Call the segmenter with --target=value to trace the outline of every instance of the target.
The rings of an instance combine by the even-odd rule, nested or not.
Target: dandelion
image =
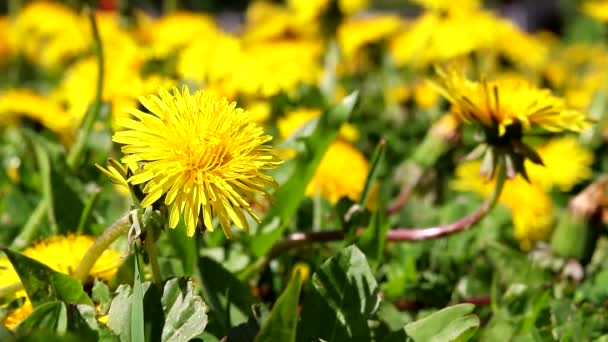
[[[537,88],[525,80],[516,78],[477,82],[468,80],[461,74],[452,69],[437,68],[438,78],[435,82],[436,89],[452,104],[451,113],[463,122],[477,124],[484,130],[485,142],[480,146],[487,155],[481,172],[491,176],[499,162],[505,161],[509,177],[513,178],[517,172],[527,179],[524,161],[528,160],[542,165],[542,160],[535,151],[522,141],[524,134],[541,130],[557,133],[568,131],[579,132],[590,125],[590,119],[581,112],[567,107],[563,100],[553,95],[550,90]]]
[[[140,102],[150,113],[131,108],[124,110],[133,117],[119,120],[118,124],[124,128],[113,136],[113,141],[125,145],[121,148],[125,156],[122,160],[123,164],[138,163],[140,168],[128,181],[134,185],[143,184],[143,191],[146,195],[141,204],[142,208],[150,206],[164,197],[163,202],[169,209],[169,227],[175,228],[183,215],[189,237],[193,235],[201,217],[206,229],[213,230],[212,218],[217,217],[226,235],[231,236],[231,220],[240,228],[248,229],[248,222],[242,211],[247,212],[254,220],[260,221],[251,204],[257,202],[256,195],[270,196],[265,187],[278,185],[274,179],[262,172],[276,167],[281,163],[273,153],[272,147],[266,144],[272,138],[264,134],[263,129],[252,122],[248,112],[209,91],[198,91],[193,94],[185,87],[180,91],[174,88],[172,92],[161,89],[158,94],[139,98]]]
[[[608,1],[604,0],[589,0],[584,2],[582,7],[582,11],[586,14],[594,18],[599,21],[604,22],[608,22]]]
[[[43,240],[24,250],[23,254],[45,265],[58,272],[70,275],[75,271],[82,258],[94,242],[95,238],[90,236],[80,235],[69,235],[65,236],[56,236]],[[121,253],[113,250],[107,249],[96,262],[90,272],[90,276],[108,281],[113,278],[118,268],[122,263]],[[4,319],[4,324],[11,329],[13,328],[30,315],[33,310],[32,304],[27,297],[25,291],[21,290],[14,294],[16,298],[21,298],[25,299],[22,305],[11,312]],[[0,287],[11,285],[20,282],[20,278],[7,258],[0,258]]]
[[[0,125],[5,125],[21,121],[23,119],[27,119],[40,124],[59,136],[63,143],[67,143],[71,141],[74,132],[80,119],[71,116],[63,110],[59,104],[51,99],[28,89],[10,89],[0,94]]]
[[[306,192],[307,196],[320,196],[327,199],[332,203],[336,203],[341,197],[347,197],[355,202],[359,200],[364,187],[369,169],[369,163],[361,152],[348,143],[338,140],[330,146],[323,157],[313,178],[307,187]]]

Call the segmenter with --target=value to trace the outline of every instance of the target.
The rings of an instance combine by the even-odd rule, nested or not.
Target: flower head
[[[66,236],[56,236],[40,241],[22,252],[25,255],[35,260],[44,264],[54,270],[69,275],[74,272],[84,255],[94,242],[95,238],[91,236],[79,235],[68,235]],[[118,268],[122,263],[121,253],[108,248],[100,257],[96,262],[90,272],[91,276],[105,280],[110,280],[115,274]],[[12,329],[31,314],[33,308],[31,303],[27,297],[25,291],[21,290],[16,293],[14,297],[25,298],[25,302],[18,308],[7,315],[4,319],[4,324],[8,327]],[[9,260],[3,256],[0,260],[0,288],[20,282],[20,279]]]
[[[354,201],[358,201],[363,190],[369,170],[369,164],[364,155],[358,150],[348,143],[339,140],[331,144],[323,157],[313,178],[307,187],[306,194],[310,196],[319,195],[329,200],[330,202],[335,203],[342,197],[347,197]]]
[[[520,125],[525,130],[537,127],[553,132],[570,131],[579,132],[589,124],[589,119],[582,113],[576,110],[567,108],[563,100],[554,96],[548,89],[539,89],[523,79],[507,79],[477,82],[468,80],[461,74],[452,69],[445,70],[437,67],[438,77],[435,83],[439,92],[453,105],[453,113],[466,122],[480,124],[485,127],[497,130],[499,136],[504,135],[509,127]]]
[[[529,179],[524,164],[526,160],[542,165],[542,160],[536,152],[522,141],[524,134],[541,130],[557,133],[567,131],[579,132],[590,125],[590,119],[580,111],[568,108],[563,100],[555,96],[547,89],[540,89],[523,79],[516,78],[477,82],[469,80],[453,69],[437,68],[438,77],[434,84],[439,92],[452,104],[451,113],[464,123],[473,123],[482,127],[485,135],[485,140],[481,147],[485,153],[484,163],[481,171],[491,177],[499,163],[504,163],[511,179],[519,172],[525,179]]]
[[[193,235],[201,217],[206,229],[213,230],[212,217],[217,217],[226,235],[231,236],[231,220],[240,228],[248,229],[248,222],[242,211],[246,210],[253,219],[260,221],[250,205],[256,202],[256,195],[270,196],[264,188],[277,185],[274,179],[262,172],[275,167],[281,163],[267,144],[271,137],[264,134],[263,129],[252,121],[248,112],[209,91],[198,91],[191,95],[186,86],[181,92],[175,88],[170,92],[161,88],[159,95],[141,96],[140,101],[149,113],[132,108],[125,109],[132,117],[119,120],[118,124],[125,129],[114,134],[113,141],[125,145],[121,148],[125,156],[121,161],[126,164],[138,163],[140,168],[128,181],[133,185],[144,184],[143,191],[146,195],[140,206],[147,207],[164,197],[163,202],[169,209],[169,227],[175,228],[183,215],[189,237]]]

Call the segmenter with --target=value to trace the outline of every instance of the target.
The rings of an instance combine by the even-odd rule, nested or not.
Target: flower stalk
[[[434,227],[420,228],[395,228],[388,231],[386,235],[386,240],[396,242],[412,242],[432,240],[437,239],[464,231],[469,229],[479,222],[494,208],[498,201],[502,192],[507,176],[506,168],[504,162],[498,162],[496,184],[492,193],[477,210],[455,222]],[[302,232],[291,233],[287,238],[275,244],[265,256],[259,259],[252,265],[244,270],[240,275],[241,279],[247,279],[267,265],[271,260],[288,251],[297,248],[308,246],[314,243],[319,243],[343,240],[346,236],[343,230],[328,230],[330,231]],[[367,228],[361,228],[357,229],[357,235],[363,234]]]
[[[108,247],[121,236],[127,233],[131,226],[128,213],[121,217],[116,221],[99,236],[83,257],[75,271],[73,277],[83,283],[85,282],[91,270],[96,262]]]

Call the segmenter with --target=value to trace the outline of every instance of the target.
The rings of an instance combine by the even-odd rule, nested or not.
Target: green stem
[[[94,12],[91,8],[87,8],[88,15],[93,35],[93,44],[95,53],[97,60],[97,78],[95,98],[90,109],[87,113],[79,130],[78,135],[68,154],[67,161],[68,166],[75,170],[78,166],[94,124],[97,119],[101,108],[103,88],[104,78],[104,60],[102,43],[97,24]]]
[[[127,213],[116,221],[100,235],[85,254],[77,267],[73,277],[83,283],[85,282],[89,274],[95,263],[108,247],[121,236],[127,233],[130,227],[129,214]]]
[[[435,227],[419,228],[393,228],[387,232],[386,237],[387,241],[402,242],[411,242],[433,240],[461,232],[467,230],[472,227],[480,221],[494,208],[498,201],[504,187],[505,182],[507,178],[505,165],[501,162],[497,167],[498,171],[495,187],[491,195],[477,210],[455,222]],[[272,260],[282,254],[293,249],[308,246],[314,243],[321,242],[328,242],[342,240],[345,236],[344,231],[340,230],[332,230],[328,231],[308,232],[305,233],[299,232],[291,234],[285,239],[275,243],[268,253],[240,273],[239,277],[244,280],[249,278],[261,270]],[[359,228],[356,233],[360,235],[365,232],[365,228]]]
[[[158,285],[162,285],[162,280],[158,258],[158,256],[155,242],[156,240],[156,236],[149,236],[150,237],[144,241],[144,247],[147,254],[150,266],[152,273],[154,283]]]
[[[15,250],[21,250],[27,246],[35,236],[37,233],[37,229],[46,216],[47,212],[48,203],[45,197],[39,201],[37,206],[32,213],[30,217],[26,223],[23,227],[19,234],[13,241],[9,248]]]

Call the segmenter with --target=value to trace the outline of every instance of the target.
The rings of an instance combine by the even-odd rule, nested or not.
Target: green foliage
[[[277,205],[273,205],[258,228],[258,234],[252,237],[251,250],[258,257],[266,253],[280,236],[290,222],[304,196],[306,188],[329,145],[334,141],[342,124],[349,118],[357,101],[357,92],[345,97],[341,103],[324,113],[318,120],[312,133],[308,136],[302,139],[306,149],[299,154],[294,163],[293,172],[290,176],[288,181],[279,188],[274,195]]]
[[[410,337],[415,341],[427,341],[431,342],[448,341],[467,341],[473,336],[480,325],[479,318],[472,313],[474,309],[474,305],[470,304],[460,304],[437,311],[424,318],[405,326],[405,330]]]
[[[3,251],[7,256],[19,276],[27,294],[34,307],[50,302],[61,301],[71,304],[84,304],[93,305],[92,301],[83,290],[81,284],[70,276],[55,271],[43,264],[17,252],[4,248]]]
[[[268,318],[265,322],[255,340],[256,342],[275,341],[295,342],[296,338],[296,331],[298,316],[298,305],[301,287],[301,277],[299,273],[296,273],[289,283],[286,289],[277,300]]]

